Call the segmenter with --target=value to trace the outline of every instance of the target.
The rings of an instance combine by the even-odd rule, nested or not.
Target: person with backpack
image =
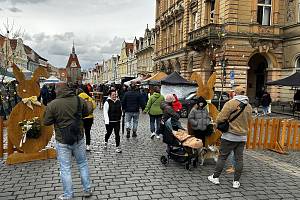
[[[197,139],[198,138],[201,139],[203,143],[204,148],[205,146],[205,137],[209,135],[208,130],[209,132],[208,128],[211,123],[211,119],[209,115],[208,110],[205,108],[207,104],[206,100],[201,96],[197,99],[197,102],[193,109],[191,111],[188,116],[188,121],[192,127],[193,133]]]
[[[120,123],[122,115],[122,106],[120,101],[117,97],[116,91],[111,89],[108,93],[109,95],[105,103],[104,104],[103,111],[106,129],[107,133],[105,135],[105,139],[104,148],[106,151],[107,147],[108,141],[113,131],[114,131],[115,134],[116,150],[117,153],[122,153],[122,151],[120,147]]]
[[[91,150],[90,144],[91,142],[91,135],[90,133],[92,125],[93,125],[94,117],[93,113],[91,113],[91,114],[83,119],[84,129],[85,136],[86,138],[86,150],[89,151]],[[87,94],[88,92],[87,86],[83,86],[83,88],[84,89],[80,90],[80,94],[78,96],[85,100],[87,104],[91,104],[93,111],[96,107],[96,102]]]
[[[144,113],[148,113],[150,118],[150,123],[151,139],[153,139],[155,135],[159,140],[160,137],[158,133],[158,131],[160,127],[161,120],[163,112],[161,108],[160,107],[161,102],[165,100],[163,95],[160,94],[160,88],[157,86],[156,85],[153,89],[154,92],[153,93],[150,97],[144,110]]]
[[[218,129],[222,131],[220,151],[216,165],[213,175],[209,176],[208,180],[215,184],[220,184],[219,177],[224,167],[226,161],[228,157],[232,151],[234,152],[235,168],[233,184],[233,188],[239,188],[240,184],[239,180],[241,176],[243,167],[243,153],[246,141],[247,141],[247,135],[249,127],[249,123],[251,119],[252,115],[252,108],[246,95],[246,89],[240,85],[235,88],[235,95],[232,100],[226,102],[220,113],[218,115],[216,121]]]
[[[60,174],[64,192],[63,194],[59,196],[59,199],[72,199],[74,196],[71,168],[72,164],[72,155],[74,156],[80,172],[81,180],[83,187],[83,196],[88,197],[92,196],[92,193],[90,179],[88,164],[86,154],[83,130],[83,123],[82,118],[87,116],[91,113],[85,101],[76,95],[74,89],[66,83],[58,83],[56,89],[57,98],[48,104],[44,115],[43,124],[49,126],[54,124],[56,145],[57,158],[60,165]]]

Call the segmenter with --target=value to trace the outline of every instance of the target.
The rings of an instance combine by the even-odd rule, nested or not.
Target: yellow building
[[[247,89],[247,94],[252,101],[255,97],[260,97],[266,86],[266,81],[276,80],[292,73],[296,68],[299,58],[299,41],[296,40],[299,35],[299,1],[269,0],[230,0],[226,1],[218,0],[180,0],[176,1],[172,0],[157,0],[156,3],[157,12],[156,17],[156,40],[155,59],[157,68],[166,69],[168,71],[177,70],[181,72],[184,76],[189,77],[193,71],[199,71],[206,80],[214,70],[217,72],[217,77],[216,90],[221,90],[222,84],[225,91],[229,90],[235,85],[244,85]],[[268,87],[268,91],[271,92],[273,100],[290,100],[292,92],[286,88]]]
[[[120,53],[120,57],[118,61],[118,70],[119,78],[121,78],[125,77],[129,75],[128,62],[129,55],[133,50],[133,43],[127,43],[125,40],[122,44],[121,52]]]

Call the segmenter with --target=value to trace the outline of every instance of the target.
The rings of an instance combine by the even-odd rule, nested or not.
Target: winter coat
[[[172,107],[171,103],[168,103],[164,101],[162,101],[161,106],[160,106],[163,111],[163,115],[162,118],[163,122],[165,122],[169,119],[171,118],[172,119],[178,121],[180,117],[178,113],[174,111],[174,109]]]
[[[60,128],[64,128],[72,124],[73,120],[77,119],[73,116],[78,112],[78,98],[80,104],[82,117],[84,117],[88,116],[88,108],[84,100],[76,96],[75,95],[74,91],[68,88],[64,88],[57,96],[57,98],[49,103],[46,108],[46,110],[44,116],[44,122],[43,120],[44,125],[48,126],[54,124],[55,132],[55,138],[58,142],[62,143],[62,136],[60,130]],[[80,139],[82,139],[84,135],[83,134],[83,123],[81,123],[81,132],[82,134]]]
[[[178,112],[182,109],[182,105],[178,99],[177,96],[173,96],[175,97],[175,100],[172,104],[173,109],[177,112]]]
[[[229,123],[229,128],[228,132],[238,135],[244,136],[248,134],[249,121],[251,120],[252,114],[252,108],[250,104],[248,102],[248,97],[247,97],[243,95],[239,95],[239,97],[235,96],[234,99],[231,100],[225,103],[224,106],[221,111],[218,115],[216,121],[216,123],[225,122],[223,121],[229,120],[237,114],[239,109],[239,105],[242,103],[246,103],[247,105],[242,113],[233,121]],[[233,111],[237,111],[235,113],[231,114]]]
[[[162,101],[164,101],[164,96],[159,93],[154,92],[150,97],[145,108],[144,112],[149,113],[151,115],[161,115],[163,114],[163,110],[161,109],[161,105],[160,107]]]
[[[145,102],[144,104],[143,99],[139,91],[135,90],[128,90],[130,91],[126,92],[122,100],[122,107],[125,112],[139,112],[139,108],[145,109]]]
[[[200,108],[196,108],[194,107],[189,114],[188,119],[189,123],[190,123],[193,130],[199,130],[203,131],[207,129],[207,127],[210,123],[211,121],[211,117],[210,119],[209,114],[206,108],[202,109]]]
[[[272,100],[271,99],[270,94],[266,93],[264,94],[263,95],[261,101],[262,106],[264,107],[268,107],[270,104]]]

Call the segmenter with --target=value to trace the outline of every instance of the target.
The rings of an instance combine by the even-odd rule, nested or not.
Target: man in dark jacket
[[[125,94],[122,101],[122,106],[123,110],[125,113],[125,118],[127,134],[126,138],[130,138],[130,132],[132,128],[132,137],[137,137],[137,131],[139,115],[139,110],[140,108],[144,109],[145,107],[145,103],[135,83],[132,83],[130,89]]]
[[[76,96],[74,90],[65,83],[59,83],[56,88],[57,98],[47,105],[44,118],[44,125],[50,125],[54,124],[55,132],[56,146],[57,156],[60,166],[60,172],[61,178],[63,185],[64,194],[59,197],[59,199],[70,199],[74,196],[72,183],[71,170],[72,155],[73,154],[80,170],[81,179],[84,190],[84,196],[88,197],[92,196],[89,174],[88,164],[86,156],[85,145],[83,131],[83,124],[82,122],[79,129],[81,133],[77,138],[77,142],[73,144],[66,144],[66,138],[62,136],[66,134],[60,130],[66,130],[66,128],[74,124],[74,120],[76,120],[76,114],[82,117],[79,118],[88,116],[89,114],[88,108],[84,100]]]

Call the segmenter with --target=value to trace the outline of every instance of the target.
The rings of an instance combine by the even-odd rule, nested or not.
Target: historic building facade
[[[221,90],[228,91],[236,85],[244,85],[247,89],[247,94],[251,100],[262,95],[263,90],[267,89],[271,94],[274,101],[279,100],[284,101],[291,98],[291,91],[286,88],[270,87],[266,87],[266,82],[284,77],[292,73],[300,63],[299,44],[299,0],[241,0],[237,1],[233,0],[226,1],[218,0],[156,0],[156,29],[155,65],[157,70],[162,70],[168,72],[175,70],[179,71],[187,78],[195,71],[199,72],[206,81],[213,71],[217,71],[217,77],[216,90]]]
[[[175,70],[182,73],[186,69],[188,60],[187,46],[186,45],[188,41],[189,19],[189,11],[188,7],[189,3],[189,0],[156,0],[156,8],[155,31],[155,39],[154,60],[153,58],[155,64],[154,71],[165,71],[166,73],[170,73]]]
[[[155,29],[151,29],[150,31],[147,24],[147,27],[145,31],[144,37],[140,37],[138,41],[139,42],[137,46],[138,47],[136,52],[135,52],[137,59],[137,67],[138,65],[137,73],[146,75],[148,74],[152,74],[154,70],[154,60],[153,62],[154,56],[155,36]]]
[[[72,52],[71,54],[70,54],[68,62],[66,66],[66,72],[67,82],[77,83],[81,83],[82,82],[81,67],[76,53],[75,52],[75,48],[73,43]]]
[[[130,76],[131,71],[130,71],[128,63],[129,55],[133,50],[133,43],[127,43],[125,40],[122,44],[121,52],[120,53],[120,57],[118,61],[118,67],[119,73],[118,73],[121,79],[122,78],[128,76]]]

